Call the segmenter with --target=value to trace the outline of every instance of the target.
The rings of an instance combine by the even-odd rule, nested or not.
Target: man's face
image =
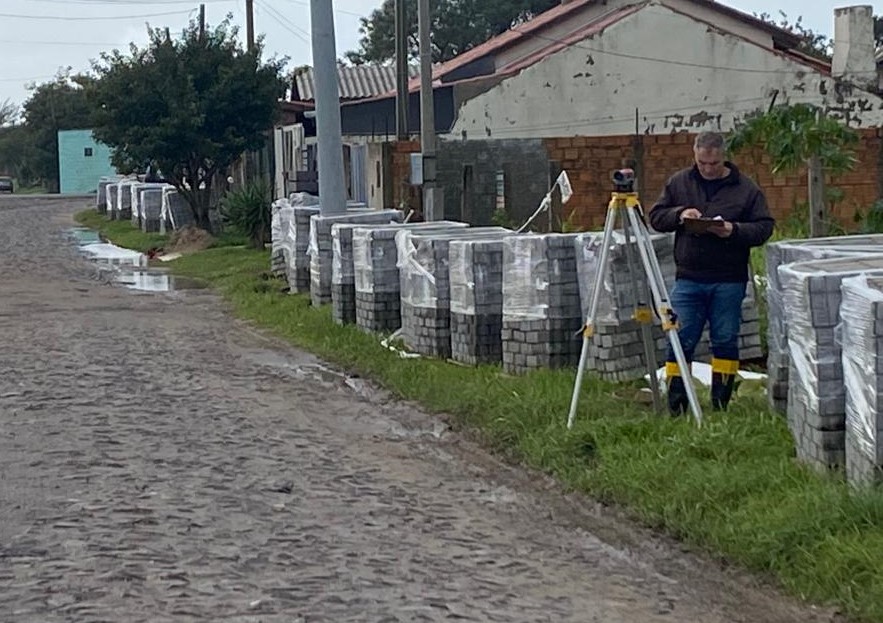
[[[711,148],[694,148],[694,159],[701,176],[706,179],[717,179],[723,177],[726,172],[725,159],[723,150]]]

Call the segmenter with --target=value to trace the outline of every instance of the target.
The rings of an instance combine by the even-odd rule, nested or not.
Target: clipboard
[[[683,219],[683,224],[686,232],[694,234],[705,234],[711,226],[723,223],[723,219],[706,217],[701,217],[699,218],[687,218]]]

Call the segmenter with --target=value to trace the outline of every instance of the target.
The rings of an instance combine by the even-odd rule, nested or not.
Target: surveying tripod
[[[672,348],[684,382],[690,407],[697,424],[701,426],[702,414],[692,379],[690,366],[686,359],[677,331],[678,325],[677,318],[671,306],[663,277],[643,215],[638,193],[634,191],[634,170],[622,169],[613,173],[614,192],[608,206],[601,246],[601,257],[596,271],[589,312],[582,331],[583,341],[567,424],[567,428],[572,428],[576,413],[587,359],[594,333],[604,281],[610,259],[610,249],[617,220],[621,221],[626,258],[635,304],[634,318],[640,325],[655,410],[662,411],[662,403],[657,375],[656,352],[651,327],[653,320],[653,313],[647,302],[650,295],[662,327]],[[646,279],[646,287],[640,289],[636,280],[633,240],[637,249]]]

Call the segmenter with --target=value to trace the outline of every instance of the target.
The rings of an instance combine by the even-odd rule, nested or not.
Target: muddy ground
[[[205,290],[158,293],[135,292],[103,282],[61,237],[84,200],[53,201],[0,196],[0,620],[7,622],[235,621],[240,622],[384,621],[727,622],[820,622],[834,620],[830,611],[803,606],[750,578],[686,552],[586,500],[564,495],[545,478],[502,464],[435,418],[361,383],[346,380],[308,354],[271,339],[230,316],[219,298]]]

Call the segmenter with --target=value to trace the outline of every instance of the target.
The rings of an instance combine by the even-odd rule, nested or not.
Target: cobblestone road
[[[586,502],[565,498],[543,479],[500,464],[431,417],[336,375],[306,354],[270,340],[227,316],[220,301],[209,292],[137,293],[100,282],[63,242],[60,234],[82,203],[4,199],[0,207],[0,622],[211,622],[403,621],[762,622],[830,621],[830,613],[804,607],[650,536]]]

